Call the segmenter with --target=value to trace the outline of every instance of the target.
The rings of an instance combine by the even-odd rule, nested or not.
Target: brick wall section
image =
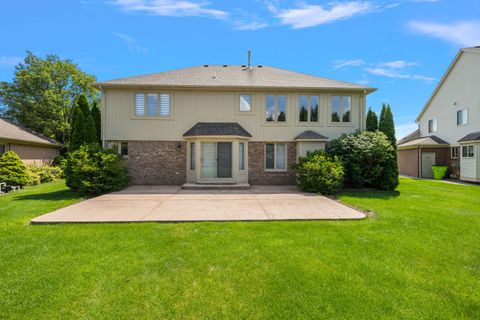
[[[292,165],[296,162],[296,147],[294,142],[287,142],[287,172],[273,172],[265,171],[264,167],[265,151],[265,142],[248,142],[248,165],[249,183],[253,185],[295,185],[296,177],[292,169]]]
[[[398,165],[400,174],[403,175],[413,177],[418,177],[418,167],[419,163],[418,158],[418,149],[406,149],[404,150],[398,150],[397,154],[398,156]]]
[[[128,159],[128,168],[131,179],[131,184],[144,185],[180,185],[186,182],[186,142],[180,141],[129,141],[128,146],[129,150]],[[181,146],[180,150],[177,146]]]
[[[459,159],[451,159],[450,148],[451,147],[441,147],[439,148],[424,148],[423,147],[422,152],[434,152],[435,154],[435,161],[436,165],[446,165],[448,166],[447,177],[451,175],[452,173],[457,175],[458,178],[460,173]]]

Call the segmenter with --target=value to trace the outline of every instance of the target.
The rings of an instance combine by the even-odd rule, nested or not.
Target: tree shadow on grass
[[[83,196],[70,190],[58,190],[60,191],[55,191],[43,193],[23,195],[19,195],[14,197],[14,201],[21,200],[32,200],[55,201],[61,201],[79,199]]]

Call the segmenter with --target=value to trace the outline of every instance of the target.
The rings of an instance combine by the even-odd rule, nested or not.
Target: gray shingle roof
[[[328,140],[328,137],[326,137],[313,131],[309,130],[307,130],[298,135],[294,140]]]
[[[405,142],[396,146],[400,148],[403,147],[426,146],[448,146],[449,144],[448,142],[436,136],[432,135],[432,136],[421,137],[410,141]]]
[[[234,136],[251,137],[251,134],[246,131],[242,126],[235,122],[199,122],[185,133],[183,136],[185,137],[194,136]]]
[[[476,141],[480,141],[480,131],[476,132],[474,132],[469,134],[465,136],[459,140],[457,141],[460,142]]]
[[[37,144],[49,145],[54,146],[61,146],[60,142],[57,141],[20,125],[16,124],[11,121],[4,118],[0,118],[0,140],[14,141],[27,142]]]
[[[301,88],[324,89],[355,90],[366,90],[371,93],[377,89],[359,85],[305,74],[267,66],[252,66],[250,70],[244,66],[234,65],[223,66],[215,65],[205,65],[187,68],[130,77],[101,82],[94,84],[98,87],[101,86],[105,87],[112,86],[146,86],[211,87],[238,87],[261,88]]]

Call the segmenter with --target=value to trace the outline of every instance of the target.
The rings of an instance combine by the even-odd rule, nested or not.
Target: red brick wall
[[[418,149],[406,149],[397,151],[398,159],[398,165],[400,174],[403,175],[413,177],[418,177],[419,168],[418,153]]]
[[[129,151],[127,163],[132,184],[147,185],[180,185],[186,182],[186,142],[180,141],[129,141],[128,146]]]
[[[292,165],[296,162],[296,147],[294,142],[287,142],[287,172],[277,172],[265,171],[264,165],[265,157],[265,142],[248,142],[248,162],[249,166],[248,170],[249,178],[249,183],[253,185],[295,185],[296,177],[292,169]]]

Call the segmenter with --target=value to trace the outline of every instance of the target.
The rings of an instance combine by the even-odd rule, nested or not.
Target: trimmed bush
[[[114,150],[104,150],[95,144],[90,145],[83,145],[77,150],[69,153],[66,166],[65,173],[66,182],[67,186],[73,190],[88,194],[92,194],[96,195],[109,192],[120,190],[126,186],[128,182],[127,170],[120,156]]]
[[[39,167],[35,166],[28,166],[27,168],[27,172],[29,181],[28,185],[31,186],[37,185],[41,183],[41,177],[39,171],[36,169]]]
[[[26,168],[29,174],[30,181],[29,185],[36,185],[42,183],[52,182],[56,181],[62,177],[63,171],[61,168],[52,166],[43,166],[31,165]]]
[[[315,192],[323,194],[334,194],[339,191],[343,184],[344,169],[339,157],[327,155],[324,151],[317,151],[313,152],[309,152],[306,157],[299,157],[298,161],[294,166],[294,170],[297,174],[297,184],[301,190],[309,192]]]
[[[373,132],[365,131],[355,133],[342,135],[340,138],[332,141],[328,149],[330,154],[339,156],[344,166],[345,174],[345,181],[346,185],[354,187],[372,187],[384,190],[394,190],[398,185],[398,169],[396,163],[396,150],[391,144],[386,135],[379,131]]]
[[[11,186],[25,186],[29,184],[29,177],[26,166],[24,164],[16,153],[12,151],[8,151],[0,157],[0,182],[4,182]]]

